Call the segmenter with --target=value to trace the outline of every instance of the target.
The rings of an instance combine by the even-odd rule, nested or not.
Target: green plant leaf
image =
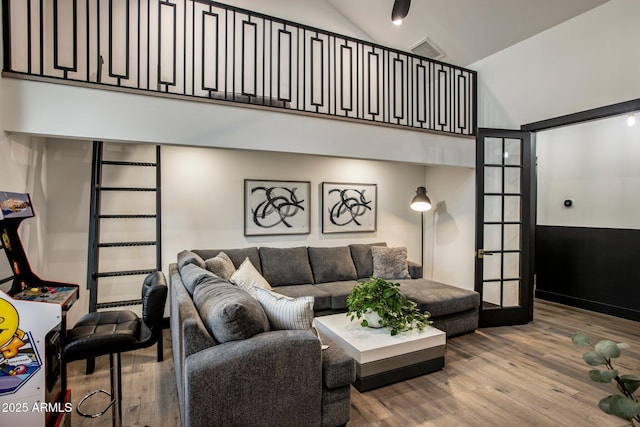
[[[618,375],[618,371],[615,369],[610,370],[593,370],[589,371],[589,375],[590,379],[596,382],[603,383],[608,383],[612,380]]]
[[[617,343],[618,348],[622,350],[626,350],[630,349],[630,345],[627,343]]]
[[[611,396],[611,395],[604,398],[599,401],[598,406],[602,411],[610,415],[614,415],[610,407],[610,403],[612,399],[614,396]]]
[[[579,332],[577,332],[572,335],[572,341],[575,346],[580,348],[586,346],[590,345],[589,337],[585,333]]]
[[[620,379],[629,393],[635,393],[640,387],[640,376],[634,375],[624,375],[620,377]]]
[[[640,403],[636,402],[633,400],[627,397],[619,395],[613,395],[609,401],[609,408],[612,414],[620,418],[628,421],[640,414]]]
[[[400,284],[386,281],[380,278],[371,277],[369,281],[359,281],[347,297],[347,314],[361,319],[363,313],[369,310],[376,311],[381,317],[381,324],[389,330],[392,335],[414,328],[422,329],[424,326],[433,323],[428,320],[430,313],[420,313],[415,302],[409,300],[399,290]],[[366,323],[361,323],[364,327]]]
[[[608,340],[603,340],[598,342],[595,346],[595,351],[600,355],[605,358],[609,359],[616,358],[620,357],[621,352],[619,347],[615,342]]]
[[[605,365],[608,361],[600,355],[594,351],[590,351],[583,354],[583,359],[588,365],[592,366],[596,366]]]

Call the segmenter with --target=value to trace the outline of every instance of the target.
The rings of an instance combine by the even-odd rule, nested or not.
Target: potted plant
[[[430,313],[426,311],[422,314],[418,309],[416,303],[406,298],[399,290],[400,283],[392,283],[380,278],[371,277],[369,281],[359,281],[347,297],[347,315],[352,319],[362,319],[361,323],[362,327],[386,327],[394,335],[415,328],[421,330],[432,323],[429,319]]]
[[[621,356],[621,349],[629,349],[629,345],[625,343],[617,343],[610,340],[602,340],[592,346],[588,336],[580,331],[572,335],[572,341],[576,347],[591,347],[591,350],[583,353],[583,360],[590,366],[595,367],[588,373],[591,380],[598,383],[613,383],[619,394],[610,395],[600,400],[598,405],[601,410],[608,414],[616,416],[627,421],[629,426],[634,426],[640,423],[640,399],[636,393],[640,388],[640,376],[634,375],[620,375],[618,370],[613,367],[612,360]]]

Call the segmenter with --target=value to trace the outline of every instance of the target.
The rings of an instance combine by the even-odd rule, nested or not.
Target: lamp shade
[[[427,196],[425,187],[418,187],[416,193],[411,202],[410,208],[414,210],[423,212],[430,210],[432,206],[430,198]]]

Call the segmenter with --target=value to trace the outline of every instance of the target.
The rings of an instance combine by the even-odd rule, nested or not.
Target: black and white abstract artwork
[[[245,198],[244,220],[245,228],[244,232],[246,236],[293,234],[310,234],[310,181],[278,181],[245,179]]]
[[[340,183],[328,182],[322,182],[322,233],[365,232],[371,232],[376,231],[377,205],[377,184]]]

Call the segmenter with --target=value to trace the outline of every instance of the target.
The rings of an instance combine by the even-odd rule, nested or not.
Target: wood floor
[[[616,392],[611,385],[592,384],[587,375],[589,368],[581,359],[582,351],[571,345],[570,336],[574,331],[584,331],[596,339],[606,338],[632,345],[615,365],[623,373],[640,374],[640,323],[541,301],[535,301],[535,321],[523,326],[484,329],[447,341],[446,367],[441,371],[364,393],[352,389],[352,405],[350,427],[363,426],[520,426],[621,426],[623,422],[600,411],[596,404],[602,397]],[[155,363],[155,348],[123,355],[123,412],[125,425],[139,424],[155,427],[180,426],[168,329],[165,333],[165,361]],[[69,381],[74,404],[90,390],[108,386],[108,359],[99,357],[94,375],[84,376],[84,362],[72,362],[69,368]],[[72,426],[111,426],[109,413],[98,419],[84,419],[73,412]]]

